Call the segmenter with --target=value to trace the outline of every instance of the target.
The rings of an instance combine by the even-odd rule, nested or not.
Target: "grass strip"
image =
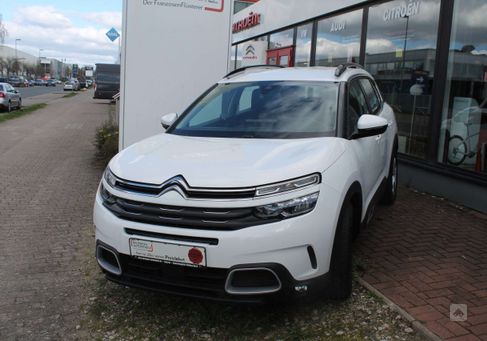
[[[68,98],[76,96],[77,94],[76,92],[72,92],[70,93],[65,95],[61,98]]]
[[[36,104],[24,107],[22,109],[13,111],[9,113],[0,113],[0,123],[9,120],[14,119],[41,109],[45,108],[47,105],[46,103],[38,103],[40,104]]]

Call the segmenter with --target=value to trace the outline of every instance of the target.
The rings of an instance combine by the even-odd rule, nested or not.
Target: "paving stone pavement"
[[[357,242],[357,253],[365,265],[365,280],[423,324],[442,339],[451,340],[487,340],[487,215],[460,208],[446,201],[402,188],[395,206],[388,208],[379,208],[375,219],[367,230],[363,231]],[[466,320],[456,323],[450,319],[450,309],[456,314],[452,317]],[[451,304],[461,304],[466,306],[451,306]]]
[[[66,99],[52,96],[48,100],[48,107],[25,116],[0,124],[0,340],[18,340],[67,339],[74,338],[82,300],[83,260],[87,253],[86,240],[90,240],[92,232],[92,209],[94,194],[104,166],[95,161],[93,140],[96,127],[108,118],[108,102],[94,102],[91,91]]]

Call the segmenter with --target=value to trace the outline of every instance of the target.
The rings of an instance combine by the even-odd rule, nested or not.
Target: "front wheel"
[[[350,297],[352,289],[352,253],[353,231],[353,208],[352,203],[348,202],[343,205],[338,222],[337,229],[335,235],[330,266],[330,274],[329,283],[326,289],[325,297],[332,299],[337,299],[342,300]]]

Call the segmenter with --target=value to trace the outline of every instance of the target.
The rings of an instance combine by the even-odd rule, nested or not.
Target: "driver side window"
[[[354,80],[349,83],[348,105],[346,119],[346,136],[349,137],[356,131],[357,124],[359,119],[361,115],[368,114],[369,110],[367,104],[366,99],[360,85],[358,80]]]

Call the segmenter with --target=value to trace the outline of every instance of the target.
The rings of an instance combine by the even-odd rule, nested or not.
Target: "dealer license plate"
[[[192,246],[151,241],[136,239],[129,239],[131,256],[152,261],[162,262],[188,266],[197,266],[202,267],[206,266],[206,252],[205,248]]]

